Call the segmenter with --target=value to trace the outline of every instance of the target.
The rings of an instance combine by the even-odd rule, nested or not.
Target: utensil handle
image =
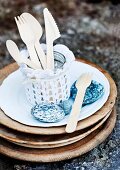
[[[47,41],[47,68],[50,69],[54,69],[54,60],[53,47],[53,42],[49,41]]]
[[[79,89],[76,96],[74,103],[72,107],[72,110],[69,117],[67,125],[65,130],[66,130],[67,133],[71,133],[75,131],[76,129],[77,124],[78,120],[79,114],[81,110],[82,105],[85,93],[86,90],[84,89]]]
[[[35,63],[31,63],[33,62],[29,59],[25,59],[27,60],[23,60],[23,64],[24,63],[30,67],[34,69],[39,69],[39,68]]]
[[[46,57],[44,53],[43,49],[42,49],[40,44],[38,40],[35,44],[35,46],[39,59],[41,62],[43,69],[46,69],[46,63],[47,65],[46,61]]]
[[[27,45],[27,47],[30,57],[31,61],[41,69],[41,65],[38,59],[38,57],[36,53],[35,49],[33,45]]]

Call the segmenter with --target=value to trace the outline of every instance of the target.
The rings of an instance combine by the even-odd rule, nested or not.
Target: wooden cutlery
[[[26,21],[23,17],[19,17],[19,15],[17,19],[15,16],[15,20],[20,34],[21,38],[26,45],[31,59],[34,64],[37,65],[38,68],[41,68],[41,65],[36,52],[34,47],[35,39],[31,29]]]
[[[75,131],[76,129],[77,124],[79,115],[80,113],[83,101],[87,87],[91,84],[92,78],[92,74],[90,73],[85,73],[81,75],[78,79],[76,83],[77,93],[74,103],[72,107],[72,108],[68,121],[67,125],[65,130],[66,130],[67,133],[71,133]]]
[[[10,54],[16,62],[20,64],[23,63],[34,69],[38,68],[37,67],[34,63],[31,63],[33,62],[29,60],[31,59],[23,58],[21,57],[20,52],[16,44],[11,40],[7,40],[6,43],[7,48]]]
[[[53,42],[60,37],[60,33],[55,21],[51,14],[46,7],[44,10],[45,29],[46,33],[46,37],[47,51],[47,68],[50,69],[54,69],[54,61],[53,46]]]
[[[36,51],[38,55],[40,62],[41,60],[42,68],[45,69],[46,69],[46,57],[44,53],[43,49],[42,49],[40,44],[39,41],[41,37],[43,32],[42,29],[41,25],[40,24],[36,19],[37,18],[35,18],[29,13],[22,13],[21,16],[26,20],[29,25],[30,29],[31,28],[35,38],[35,42],[34,43]]]
[[[31,14],[27,13],[23,13],[19,16],[14,18],[17,25],[21,38],[26,45],[28,50],[29,55],[31,60],[22,60],[18,57],[16,59],[16,56],[21,56],[18,53],[18,50],[19,51],[17,47],[15,43],[11,42],[10,41],[6,43],[8,49],[15,60],[19,63],[23,62],[35,69],[49,69],[53,70],[54,68],[54,63],[53,44],[54,40],[55,40],[60,37],[60,33],[58,28],[51,14],[46,7],[44,10],[45,27],[46,33],[47,55],[47,58],[39,42],[40,39],[42,35],[42,28],[40,24]],[[17,52],[17,54],[16,55],[12,55],[14,54],[14,47],[12,50],[12,46],[16,46],[15,48]],[[11,52],[12,51],[12,54]]]

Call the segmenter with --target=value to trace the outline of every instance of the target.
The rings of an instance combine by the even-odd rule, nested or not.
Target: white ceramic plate
[[[57,123],[42,123],[35,119],[34,118],[31,114],[30,112],[32,105],[29,104],[26,98],[26,97],[23,84],[24,78],[21,73],[19,69],[11,74],[5,79],[0,87],[0,106],[3,111],[4,111],[6,115],[15,120],[23,124],[33,126],[47,127],[56,126],[61,126],[66,124],[68,119],[68,116],[67,116],[61,121]],[[105,92],[103,96],[100,99],[93,103],[82,108],[81,112],[79,116],[79,120],[85,119],[93,114],[101,108],[107,100],[110,92],[110,86],[108,81],[104,74],[97,69],[87,64],[82,63],[80,62],[74,61],[71,66],[70,70],[71,86],[76,79],[83,73],[88,72],[92,72],[93,74],[93,80],[95,80],[100,83],[104,86]]]

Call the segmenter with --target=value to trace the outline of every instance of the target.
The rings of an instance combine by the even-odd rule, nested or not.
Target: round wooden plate
[[[101,109],[96,112],[96,113],[89,117],[85,119],[78,122],[78,125],[76,131],[86,128],[96,123],[106,116],[106,115],[113,107],[114,106],[117,94],[117,90],[114,81],[106,71],[102,69],[98,66],[89,62],[82,60],[78,59],[77,61],[82,62],[89,64],[94,67],[95,67],[101,71],[107,78],[110,84],[110,93],[109,97],[107,101]],[[0,120],[1,124],[2,124],[12,129],[26,133],[37,134],[47,135],[62,134],[66,133],[65,130],[65,126],[55,127],[43,128],[45,127],[36,127],[24,125],[18,122],[13,120],[7,116],[5,114],[1,109],[0,111]],[[6,67],[0,71],[0,79],[1,83],[10,73],[14,71],[18,68],[16,64],[15,63]]]
[[[2,125],[0,127],[0,137],[5,139],[11,142],[21,146],[35,148],[53,148],[63,146],[70,144],[71,144],[80,140],[84,138],[91,133],[101,126],[106,121],[109,116],[111,112],[111,110],[100,122],[83,130],[77,131],[71,134],[67,134],[51,135],[39,135],[27,134],[27,135],[24,133],[18,132],[14,130],[12,130]]]
[[[115,110],[113,110],[110,116],[107,120],[102,126],[92,133],[83,139],[70,145],[65,146],[57,148],[45,149],[39,149],[27,148],[13,144],[13,143],[8,142],[5,140],[1,138],[0,141],[0,153],[16,159],[27,161],[38,162],[52,162],[64,160],[76,157],[81,155],[89,151],[105,140],[109,135],[112,131],[115,125],[116,119],[116,114]]]

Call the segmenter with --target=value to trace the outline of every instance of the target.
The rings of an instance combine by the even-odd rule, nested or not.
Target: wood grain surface
[[[25,146],[25,147],[38,148],[53,148],[63,146],[70,144],[71,144],[80,140],[84,138],[91,133],[101,126],[107,119],[110,116],[111,110],[104,118],[97,123],[96,124],[84,129],[85,130],[80,130],[76,132],[69,134],[50,135],[42,135],[28,134],[20,132],[7,128],[6,126],[0,125],[0,137],[5,139],[9,141],[18,145]]]
[[[81,130],[90,126],[96,123],[106,116],[106,115],[113,107],[114,106],[117,94],[117,89],[114,81],[108,73],[104,70],[98,66],[94,64],[84,60],[78,59],[77,60],[77,61],[85,63],[97,68],[98,69],[105,75],[108,80],[110,84],[110,93],[109,97],[107,101],[101,109],[96,112],[96,113],[89,117],[83,120],[79,121],[77,127],[76,131]],[[20,131],[26,133],[36,134],[47,135],[61,134],[65,134],[65,126],[55,127],[43,128],[45,127],[36,127],[25,125],[13,120],[6,115],[5,114],[1,109],[0,111],[0,123],[3,125],[15,130]],[[18,68],[16,63],[15,63],[3,68],[0,72],[0,81],[2,84],[2,82],[7,76]]]
[[[116,112],[114,108],[110,116],[107,120],[102,126],[86,137],[81,140],[70,145],[65,146],[57,148],[45,149],[41,149],[27,148],[20,146],[16,145],[5,140],[1,138],[0,141],[0,153],[13,158],[25,161],[40,162],[52,162],[64,160],[76,157],[81,155],[89,151],[105,140],[109,135],[112,131],[115,125],[116,119]]]

